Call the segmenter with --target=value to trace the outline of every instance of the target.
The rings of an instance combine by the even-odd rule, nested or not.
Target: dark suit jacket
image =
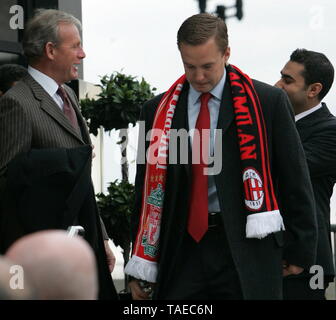
[[[284,208],[283,217],[286,229],[294,235],[293,240],[288,246],[284,255],[282,233],[272,234],[263,239],[246,239],[245,233],[246,219],[246,212],[243,201],[242,173],[239,148],[229,82],[225,84],[218,122],[218,129],[222,129],[222,169],[215,179],[224,227],[232,253],[233,259],[239,275],[244,299],[282,299],[282,258],[293,264],[306,267],[315,262],[316,242],[316,223],[314,212],[313,194],[303,150],[296,130],[290,105],[287,96],[280,90],[260,82],[253,81],[260,99],[266,124],[272,175]],[[165,289],[169,286],[170,280],[178,270],[179,264],[183,264],[183,252],[179,252],[181,242],[187,231],[186,229],[191,172],[190,165],[178,164],[169,164],[168,169],[160,238],[160,257],[155,298],[164,298]],[[178,102],[172,124],[173,129],[188,128],[187,119],[187,101],[189,84],[185,84]],[[145,169],[145,165],[138,165],[136,179],[136,211],[132,219],[133,239],[135,238],[138,225]],[[142,111],[141,120],[145,121],[146,132],[152,127],[154,112],[162,96],[158,96],[145,104]]]
[[[19,82],[6,93],[0,100],[0,170],[10,162],[16,155],[33,149],[54,148],[72,148],[91,143],[87,127],[83,118],[80,113],[77,99],[72,89],[65,85],[65,87],[76,113],[81,132],[77,132],[73,127],[60,108],[44,89],[28,74],[23,80]]]
[[[297,121],[296,125],[301,139],[306,156],[311,178],[314,194],[316,206],[316,211],[318,226],[318,243],[316,264],[323,266],[324,274],[331,281],[335,273],[334,270],[330,233],[330,199],[332,195],[334,185],[336,181],[336,118],[330,112],[324,102],[322,108]]]
[[[106,261],[106,257],[98,211],[91,179],[91,166],[92,150],[90,145],[75,148],[35,149],[17,156],[8,164],[7,177],[7,186],[5,192],[5,209],[0,221],[0,252],[4,253],[9,246],[18,238],[30,233],[48,229],[66,229],[72,225],[82,225],[85,230],[85,238],[93,249],[96,256],[99,284],[99,299],[118,299]]]

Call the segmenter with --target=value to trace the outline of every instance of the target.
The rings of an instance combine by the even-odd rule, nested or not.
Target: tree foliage
[[[151,87],[143,78],[139,82],[135,77],[118,72],[114,72],[110,76],[106,75],[101,78],[99,86],[101,89],[97,99],[90,99],[87,97],[81,100],[81,110],[84,117],[88,122],[90,133],[97,135],[99,127],[103,126],[105,131],[110,131],[114,129],[118,130],[119,129],[128,128],[129,124],[135,125],[139,118],[141,107],[147,100],[151,99],[154,95],[153,93],[156,89]]]
[[[120,246],[124,251],[127,250],[130,243],[130,223],[131,215],[133,212],[133,206],[135,193],[134,192],[134,185],[126,181],[117,182],[117,179],[113,182],[111,182],[108,188],[108,194],[106,195],[102,193],[97,194],[98,203],[97,202],[100,213],[105,225],[108,234],[116,246]]]

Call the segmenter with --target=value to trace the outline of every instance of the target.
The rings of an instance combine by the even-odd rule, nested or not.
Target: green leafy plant
[[[130,224],[131,215],[133,211],[134,195],[135,197],[134,185],[126,181],[119,182],[116,180],[108,185],[108,192],[106,195],[102,193],[97,194],[97,204],[108,235],[113,241],[116,246],[120,246],[123,251],[124,265],[129,261],[131,237]]]
[[[115,72],[108,76],[106,75],[101,78],[99,87],[102,89],[97,99],[92,99],[86,98],[81,101],[81,111],[88,124],[90,133],[97,135],[99,127],[103,126],[105,131],[109,132],[114,129],[119,131],[121,153],[123,161],[121,166],[122,176],[122,180],[128,180],[128,165],[127,156],[128,130],[129,124],[135,125],[139,118],[142,105],[154,96],[154,92],[157,88],[152,88],[143,78],[140,82],[133,76],[123,74],[119,72]]]
[[[122,180],[119,184],[117,180],[111,183],[108,188],[108,194],[101,193],[97,195],[98,202],[97,203],[108,234],[116,246],[120,246],[123,251],[124,262],[127,263],[129,259],[131,239],[130,238],[130,218],[133,211],[134,195],[134,186],[129,183],[128,176],[127,146],[128,140],[128,128],[130,124],[134,126],[139,118],[142,105],[154,96],[154,92],[157,88],[152,88],[143,78],[139,82],[135,77],[118,72],[114,72],[110,76],[106,75],[101,78],[99,86],[101,90],[96,99],[90,99],[87,97],[81,100],[81,111],[88,124],[90,133],[97,135],[101,125],[105,131],[119,130],[120,144],[122,159],[121,169],[122,173]],[[125,280],[125,288],[127,287],[126,278]]]
[[[84,117],[88,122],[90,133],[97,135],[99,127],[103,126],[105,131],[110,131],[114,129],[118,130],[119,129],[128,128],[129,124],[135,125],[140,115],[141,106],[148,100],[154,96],[153,92],[157,88],[152,88],[143,78],[139,82],[135,77],[118,72],[114,72],[110,76],[106,75],[101,78],[99,86],[102,89],[97,99],[92,99],[86,98],[81,100],[81,110]]]

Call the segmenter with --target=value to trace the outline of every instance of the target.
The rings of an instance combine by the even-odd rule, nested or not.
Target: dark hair
[[[193,45],[198,45],[203,44],[208,41],[211,37],[215,37],[216,42],[220,50],[224,53],[228,45],[228,41],[227,26],[223,20],[213,15],[205,13],[201,13],[192,16],[183,22],[177,33],[177,44],[179,48],[182,43]]]
[[[333,83],[334,75],[334,67],[325,55],[321,53],[307,50],[305,49],[297,49],[290,55],[290,61],[298,63],[304,65],[304,71],[301,73],[304,79],[307,86],[313,83],[322,83],[322,89],[318,96],[320,101],[323,99],[330,89]]]
[[[0,90],[4,93],[11,88],[14,82],[20,80],[28,73],[26,68],[22,67],[21,65],[11,64],[5,64],[0,66]]]

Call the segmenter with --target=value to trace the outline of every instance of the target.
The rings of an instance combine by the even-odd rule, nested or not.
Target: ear
[[[228,60],[229,59],[231,50],[230,47],[227,47],[224,53],[224,56],[225,64],[227,64]]]
[[[323,87],[321,83],[314,83],[310,85],[309,85],[308,89],[307,94],[310,99],[317,98],[318,98],[318,94],[321,92],[322,88]]]
[[[45,46],[45,53],[47,58],[51,60],[54,60],[55,54],[55,47],[54,43],[50,42],[47,42]]]

